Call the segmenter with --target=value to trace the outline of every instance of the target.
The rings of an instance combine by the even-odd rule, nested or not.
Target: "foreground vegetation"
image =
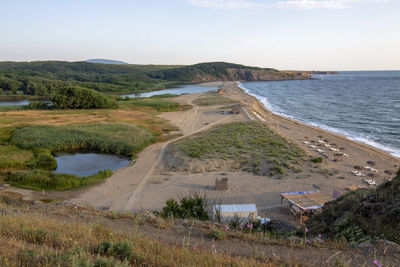
[[[111,176],[113,171],[109,170],[100,171],[96,174],[90,175],[92,176],[79,177],[75,175],[58,173],[55,173],[51,171],[41,170],[34,170],[32,171],[11,173],[6,177],[5,181],[13,186],[19,187],[27,189],[38,190],[50,190],[61,191],[73,189],[80,188],[93,185]]]
[[[47,208],[37,208],[31,204],[2,195],[0,199],[0,209],[9,211],[0,217],[0,266],[104,266],[108,267],[121,266],[268,266],[276,266],[254,258],[232,257],[222,253],[214,253],[215,247],[208,250],[204,249],[181,246],[170,246],[158,241],[153,240],[138,234],[133,230],[141,224],[132,214],[133,221],[126,232],[117,231],[106,224],[107,213],[96,212],[78,207],[61,207],[54,206]]]
[[[264,124],[257,122],[239,122],[237,123],[231,123],[219,126],[211,130],[173,145],[172,149],[173,153],[178,154],[182,151],[187,157],[204,160],[209,159],[213,160],[217,159],[222,160],[233,160],[239,168],[259,174],[264,174],[271,175],[284,173],[286,169],[293,169],[297,171],[291,164],[297,164],[303,160],[304,153],[299,147],[280,136],[274,132]]]
[[[378,186],[377,189],[360,189],[345,195],[325,205],[320,213],[306,223],[312,233],[321,233],[325,234],[331,238],[341,239],[345,239],[354,245],[374,239],[384,238],[400,244],[400,170],[395,178],[389,182],[384,183]]]

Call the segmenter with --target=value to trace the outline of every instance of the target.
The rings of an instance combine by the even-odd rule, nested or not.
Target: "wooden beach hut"
[[[215,186],[217,191],[223,191],[228,189],[228,178],[224,178],[218,179],[218,177],[215,181]]]
[[[322,208],[324,204],[332,200],[332,198],[317,191],[304,191],[302,192],[295,192],[281,193],[281,210],[282,208],[283,200],[286,199],[289,203],[290,211],[295,217],[299,218],[300,222],[303,223],[318,210]]]
[[[237,217],[240,221],[245,222],[251,221],[257,219],[258,215],[257,209],[255,204],[234,204],[224,205],[220,204],[222,205],[214,205],[213,208],[213,216],[214,220],[220,219],[222,223],[223,222],[228,222],[233,219]]]

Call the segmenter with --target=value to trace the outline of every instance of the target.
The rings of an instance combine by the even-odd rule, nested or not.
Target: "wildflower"
[[[321,239],[322,239],[322,235],[320,234],[317,236]]]
[[[75,205],[74,208],[77,209],[78,207],[79,206]]]
[[[308,239],[307,242],[309,245],[311,242],[311,240]]]
[[[212,247],[212,252],[213,254],[217,254],[216,246],[213,242]]]
[[[242,224],[240,224],[240,229],[243,229],[244,227],[244,225]]]
[[[373,265],[373,266],[382,267],[382,265],[380,264],[378,260],[374,260]]]
[[[193,246],[193,250],[196,250],[197,247],[195,243]]]
[[[134,207],[132,207],[131,210],[133,213],[135,211]]]
[[[307,227],[305,229],[306,234],[307,233],[309,232],[309,231]]]
[[[225,227],[225,231],[228,231],[229,230],[229,226],[227,224]]]

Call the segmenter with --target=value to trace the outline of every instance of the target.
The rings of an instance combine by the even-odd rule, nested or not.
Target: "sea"
[[[394,156],[400,158],[400,71],[344,71],[334,74],[314,75],[312,80],[253,82],[244,82],[239,84],[247,93],[256,97],[272,112],[292,119],[336,133],[358,142],[367,144],[388,152]]]

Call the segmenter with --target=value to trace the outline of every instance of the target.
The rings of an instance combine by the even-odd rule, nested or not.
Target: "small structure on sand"
[[[228,178],[224,178],[218,179],[218,177],[215,181],[215,186],[217,191],[224,191],[228,189]]]
[[[295,192],[281,193],[281,209],[282,207],[283,199],[288,200],[291,213],[303,223],[311,216],[315,214],[317,210],[321,209],[324,205],[326,203],[332,200],[332,198],[317,191],[306,191],[302,192]]]
[[[233,105],[232,108],[232,113],[235,114],[239,114],[241,109],[241,105],[239,104],[235,104],[237,105]]]
[[[222,89],[220,87],[218,90],[218,94],[221,95],[225,94],[224,93]]]
[[[337,162],[343,162],[344,158],[344,154],[342,153],[335,153],[334,156],[334,161]]]
[[[213,216],[214,220],[218,220],[222,222],[229,222],[229,221],[237,218],[238,219],[243,222],[246,222],[256,220],[258,215],[257,209],[255,204],[236,204],[224,205],[220,204],[222,205],[214,205],[213,208]]]

